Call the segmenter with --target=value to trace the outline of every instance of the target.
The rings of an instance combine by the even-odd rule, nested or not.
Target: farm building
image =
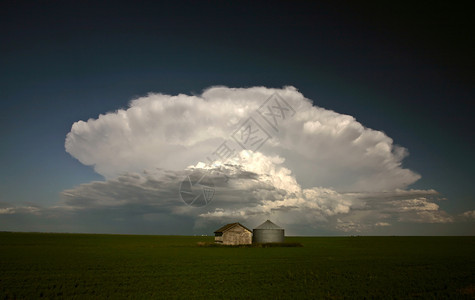
[[[226,245],[230,245],[251,244],[252,242],[252,231],[239,223],[232,223],[224,226],[215,231],[215,243],[221,243]]]
[[[269,219],[253,230],[253,234],[252,241],[254,243],[284,243],[284,229],[271,222]]]

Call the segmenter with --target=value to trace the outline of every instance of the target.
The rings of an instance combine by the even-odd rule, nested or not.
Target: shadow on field
[[[225,245],[212,242],[197,242],[197,246],[200,247],[214,247],[235,248],[260,248],[281,247],[302,247],[304,246],[300,243],[295,242],[289,243],[291,242],[275,243],[257,243],[251,244],[229,245]]]

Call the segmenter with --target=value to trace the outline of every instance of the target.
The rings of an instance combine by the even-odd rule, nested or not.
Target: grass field
[[[304,247],[238,248],[214,247],[198,247],[197,242],[211,242],[213,237],[111,235],[16,233],[0,233],[0,294],[2,299],[18,298],[33,299],[44,297],[49,298],[170,298],[332,298],[460,298],[475,299],[475,237],[287,237],[286,242],[300,242]]]

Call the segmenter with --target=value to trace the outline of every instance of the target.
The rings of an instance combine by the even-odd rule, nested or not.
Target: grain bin
[[[257,227],[253,229],[253,233],[252,242],[255,243],[280,243],[284,242],[284,229],[271,222],[272,221],[268,220],[263,223]]]

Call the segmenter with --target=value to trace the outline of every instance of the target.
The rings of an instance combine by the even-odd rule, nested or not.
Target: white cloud
[[[224,87],[213,87],[196,96],[152,94],[131,101],[129,108],[100,116],[96,119],[75,122],[67,136],[65,146],[67,151],[84,164],[93,165],[96,171],[105,177],[106,181],[88,183],[63,192],[63,201],[58,207],[72,212],[103,209],[123,210],[128,214],[136,214],[148,221],[170,216],[191,218],[198,227],[221,222],[242,220],[255,224],[268,217],[283,225],[299,225],[351,232],[359,232],[390,226],[398,222],[419,223],[445,223],[455,221],[435,203],[440,198],[436,190],[407,190],[408,186],[421,178],[418,174],[402,167],[402,161],[408,154],[406,149],[393,144],[393,140],[382,132],[366,128],[352,117],[315,106],[293,87],[274,89],[259,87],[236,89]],[[273,137],[257,151],[242,151],[238,146],[234,150],[240,155],[231,161],[216,161],[212,167],[202,163],[225,141],[232,142],[231,136],[248,117],[252,117]],[[186,206],[178,197],[178,186],[187,173],[212,171],[211,177],[215,182],[215,194],[213,202],[205,208],[198,209]],[[257,112],[261,105],[276,92],[297,112],[293,116],[281,120],[276,132]]]
[[[366,128],[352,117],[317,107],[294,88],[272,89],[261,87],[238,89],[215,87],[207,90],[200,96],[152,94],[132,101],[128,109],[102,115],[97,118],[74,123],[66,139],[65,147],[70,154],[86,165],[93,165],[96,171],[107,178],[112,178],[127,172],[140,172],[145,169],[161,168],[169,170],[182,170],[186,167],[205,160],[223,141],[227,140],[245,118],[252,116],[274,137],[258,150],[268,156],[284,156],[286,166],[294,173],[299,183],[306,188],[317,186],[332,187],[339,191],[375,191],[405,188],[421,177],[410,170],[401,167],[402,160],[407,154],[406,149],[393,145],[393,140],[381,132]],[[297,112],[292,118],[288,118],[279,126],[279,132],[275,132],[255,113],[262,103],[276,92]]]
[[[466,220],[475,220],[475,210],[470,210],[472,211],[467,211],[461,214],[461,217]]]
[[[0,208],[0,214],[14,214],[16,210],[15,209],[14,207],[8,207],[6,208]]]
[[[14,207],[16,206],[12,206],[8,207],[0,208],[0,215],[4,215],[23,214],[39,214],[41,210],[39,207],[31,206],[20,206]]]

